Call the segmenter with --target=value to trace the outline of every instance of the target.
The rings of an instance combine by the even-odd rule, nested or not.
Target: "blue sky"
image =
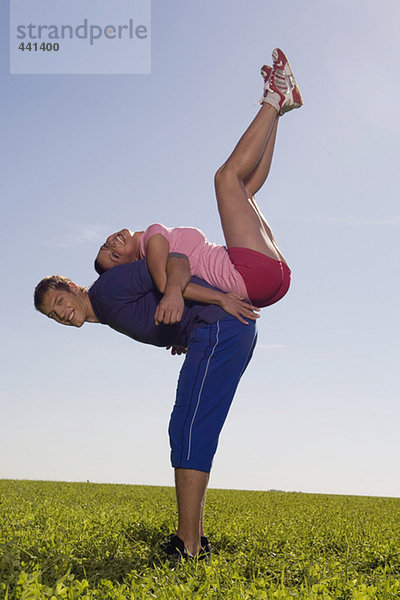
[[[271,2],[263,0],[239,1],[152,1],[152,75],[9,75],[8,5],[1,1],[0,103],[2,112],[1,159],[2,313],[0,459],[0,477],[159,484],[172,485],[167,430],[181,358],[172,357],[165,351],[138,344],[104,326],[87,324],[80,330],[62,328],[33,310],[32,288],[46,274],[61,273],[86,286],[96,279],[92,264],[98,246],[109,233],[122,227],[141,229],[153,222],[200,227],[212,241],[223,243],[213,191],[213,176],[255,114],[262,87],[259,66],[271,60],[271,50],[278,45],[289,55],[306,106],[281,118],[272,170],[258,200],[291,267],[294,281],[288,297],[261,313],[258,348],[239,389],[221,437],[211,479],[211,487],[296,490],[326,493],[400,496],[398,431],[400,426],[398,368],[399,238],[398,166],[400,122],[398,115],[399,3],[394,0]]]

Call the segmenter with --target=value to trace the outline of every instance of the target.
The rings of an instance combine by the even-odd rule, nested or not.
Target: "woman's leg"
[[[250,200],[265,181],[270,168],[276,136],[278,115],[302,106],[302,98],[286,55],[277,47],[273,52],[273,68],[269,74],[269,67],[263,67],[262,73],[266,80],[263,99],[264,104],[228,159],[215,175],[215,185],[222,226],[228,248],[241,247],[257,251],[269,257],[282,260],[283,258],[276,246],[270,228],[256,205],[254,198]]]
[[[284,257],[280,251],[275,240],[273,233],[269,225],[257,204],[254,196],[249,198],[249,199],[258,215],[263,225],[264,230],[266,234],[270,240],[276,251],[281,262],[287,263]]]
[[[263,185],[268,177],[270,170],[275,144],[279,119],[276,119],[272,129],[262,156],[259,162],[249,176],[243,181],[250,201],[258,215],[263,225],[265,233],[271,241],[281,261],[286,262],[277,245],[271,229],[269,225],[257,204],[254,196]]]
[[[268,176],[270,170],[277,133],[277,128],[279,119],[277,118],[274,123],[263,153],[259,161],[251,173],[243,181],[247,194],[247,196],[263,225],[264,231],[273,245],[281,261],[286,262],[277,245],[270,227],[264,216],[255,201],[255,195],[265,182]],[[224,167],[226,163],[222,166]]]
[[[276,109],[269,104],[264,103],[253,121],[238,143],[232,154],[224,164],[217,172],[215,178],[215,186],[222,227],[228,248],[233,247],[242,247],[254,250],[274,259],[280,260],[279,254],[266,228],[254,204],[248,197],[264,182],[270,168],[275,140],[278,116]]]
[[[276,118],[265,146],[264,151],[258,163],[251,173],[245,178],[243,182],[249,198],[252,198],[264,184],[268,176],[270,171],[276,138],[279,118]]]

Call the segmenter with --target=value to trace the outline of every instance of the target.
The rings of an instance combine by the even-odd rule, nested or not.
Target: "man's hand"
[[[171,349],[171,354],[173,355],[177,355],[186,354],[188,350],[188,347],[180,346],[170,346],[166,347],[166,351],[167,350]]]
[[[235,317],[241,322],[245,324],[249,324],[245,319],[255,320],[261,316],[258,313],[261,309],[247,302],[236,293],[230,292],[231,293],[224,294],[220,302],[221,307],[229,314]]]
[[[169,325],[177,323],[181,320],[184,308],[184,301],[182,295],[182,293],[178,287],[173,289],[168,289],[158,305],[155,314],[155,324],[158,325],[162,323]]]

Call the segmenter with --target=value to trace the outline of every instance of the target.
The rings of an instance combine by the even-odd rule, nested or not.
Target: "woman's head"
[[[100,248],[95,261],[95,269],[100,274],[108,270],[114,266],[135,261],[138,257],[138,243],[134,233],[133,233],[127,229],[123,229],[108,236],[105,242]]]

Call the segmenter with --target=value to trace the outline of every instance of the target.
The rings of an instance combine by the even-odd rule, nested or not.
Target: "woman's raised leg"
[[[252,180],[255,188],[261,181],[264,173],[266,178],[272,157],[273,144],[268,145],[269,138],[274,131],[273,142],[276,134],[276,122],[278,118],[277,110],[269,104],[264,103],[253,121],[238,143],[232,154],[224,164],[217,172],[215,178],[215,186],[220,217],[227,247],[242,247],[254,250],[272,258],[279,260],[279,255],[272,241],[268,235],[258,212],[250,199]],[[249,192],[245,185],[246,179],[249,187]]]
[[[264,151],[259,161],[253,170],[243,181],[249,199],[256,195],[265,182],[269,174],[271,166],[278,128],[279,118],[276,118],[265,146]]]
[[[237,247],[249,248],[275,259],[284,260],[276,245],[270,228],[257,206],[253,197],[255,193],[263,184],[269,172],[276,138],[278,115],[302,105],[302,99],[286,56],[279,49],[273,51],[274,66],[266,87],[264,103],[255,118],[238,143],[230,157],[217,172],[215,178],[215,186],[221,222],[228,248]]]
[[[271,229],[269,225],[257,204],[255,199],[255,195],[265,182],[269,174],[274,150],[279,119],[276,119],[272,129],[262,156],[259,162],[253,171],[244,181],[244,184],[250,201],[258,215],[263,225],[264,230],[274,247],[281,261],[286,262],[276,243]]]

